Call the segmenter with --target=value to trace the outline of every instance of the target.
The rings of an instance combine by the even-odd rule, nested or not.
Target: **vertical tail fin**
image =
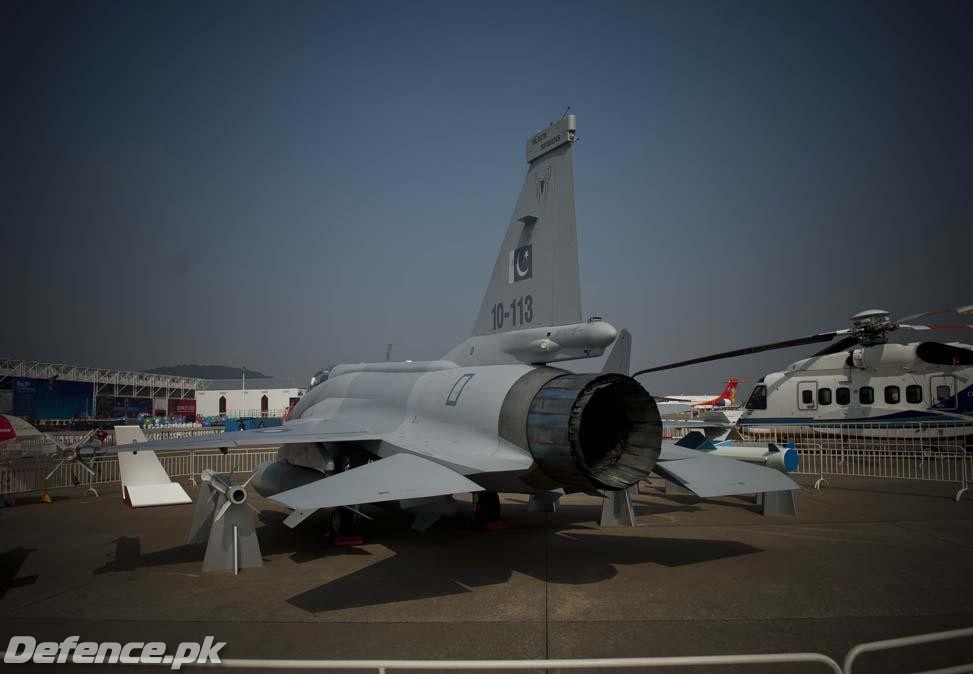
[[[575,324],[581,321],[579,272],[573,185],[572,148],[575,139],[576,117],[568,115],[527,140],[528,171],[473,329],[473,336],[495,334],[527,328]]]
[[[602,371],[604,373],[611,373],[622,374],[628,376],[631,371],[630,367],[631,345],[631,335],[627,329],[624,329],[619,332],[611,352],[605,362]]]
[[[731,402],[735,400],[736,389],[740,381],[732,377],[727,380],[726,386],[719,397],[719,401],[725,399]]]

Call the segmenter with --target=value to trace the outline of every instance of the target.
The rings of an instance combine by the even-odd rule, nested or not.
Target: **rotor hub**
[[[888,311],[880,309],[869,309],[850,317],[853,325],[852,332],[865,345],[879,344],[887,342],[887,333],[895,328]]]

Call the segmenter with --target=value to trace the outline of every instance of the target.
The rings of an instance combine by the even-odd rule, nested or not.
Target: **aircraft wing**
[[[413,454],[399,453],[329,477],[274,495],[271,500],[298,511],[309,511],[320,508],[330,508],[380,502],[438,496],[484,490],[480,486],[456,472],[436,462]]]
[[[105,451],[158,451],[188,449],[229,449],[268,446],[277,446],[294,443],[335,442],[373,440],[381,439],[379,435],[357,425],[335,419],[308,419],[288,422],[282,426],[196,437],[145,442],[135,445],[120,445]]]
[[[731,495],[793,490],[800,488],[795,482],[778,470],[733,459],[712,456],[705,453],[679,446],[674,443],[666,441],[654,470],[658,473],[704,498]]]

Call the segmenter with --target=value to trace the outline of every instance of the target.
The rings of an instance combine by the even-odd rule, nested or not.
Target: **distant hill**
[[[202,365],[186,364],[181,365],[157,367],[144,371],[149,373],[193,377],[207,379],[229,379],[240,378],[242,374],[242,368],[218,365]],[[249,368],[245,371],[247,378],[271,378],[270,376]]]

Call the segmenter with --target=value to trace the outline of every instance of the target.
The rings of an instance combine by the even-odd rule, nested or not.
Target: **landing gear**
[[[331,512],[331,532],[335,545],[340,546],[347,546],[362,545],[364,541],[361,532],[361,518],[357,513],[345,508],[337,508]]]
[[[498,492],[475,492],[473,496],[474,516],[477,522],[486,529],[504,529],[508,526],[500,517],[500,504]]]

